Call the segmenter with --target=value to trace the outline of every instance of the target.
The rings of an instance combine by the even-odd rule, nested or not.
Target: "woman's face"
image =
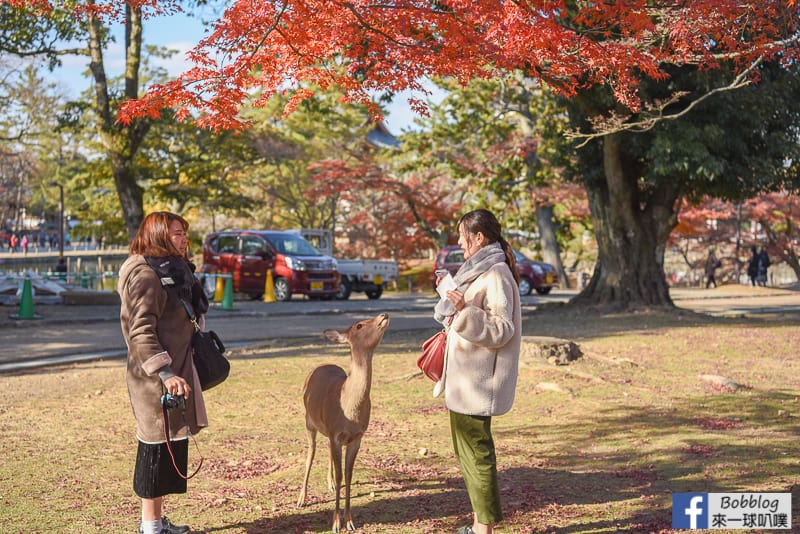
[[[472,256],[486,244],[486,240],[483,234],[480,232],[474,234],[467,231],[463,224],[458,227],[459,235],[458,243],[464,252],[464,256],[465,260]]]
[[[173,244],[180,254],[181,256],[185,256],[188,248],[188,238],[181,222],[177,220],[173,220],[169,226],[169,235]]]

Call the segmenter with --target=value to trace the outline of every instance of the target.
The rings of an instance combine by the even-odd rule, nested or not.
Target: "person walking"
[[[759,257],[757,248],[754,244],[751,248],[751,256],[748,261],[748,266],[747,271],[751,284],[754,288],[757,284],[758,269],[758,265]]]
[[[141,519],[138,531],[143,534],[182,534],[190,531],[190,527],[176,525],[162,515],[164,495],[187,493],[188,439],[208,424],[202,391],[193,363],[191,340],[195,327],[188,317],[183,301],[189,304],[203,325],[209,302],[194,274],[194,267],[189,260],[187,231],[190,225],[181,216],[167,212],[154,212],[144,219],[130,245],[130,255],[121,267],[118,288],[121,299],[120,319],[122,331],[128,350],[126,380],[136,425],[138,447],[133,476],[133,490],[141,499]],[[185,407],[167,411],[162,405],[167,393]]]
[[[763,246],[759,246],[758,249],[757,275],[756,280],[758,285],[766,287],[767,282],[768,267],[772,264],[767,253]]]
[[[708,255],[705,264],[706,283],[704,287],[709,288],[712,284],[716,289],[717,285],[715,278],[716,271],[721,265],[721,261],[716,256],[714,247],[710,247]]]
[[[502,415],[510,410],[514,402],[521,342],[521,307],[518,287],[519,279],[513,250],[502,236],[500,224],[490,210],[480,209],[465,214],[458,221],[459,242],[464,252],[465,261],[453,278],[457,288],[448,291],[435,307],[433,319],[448,326],[446,355],[443,376],[433,389],[436,397],[443,393],[449,414],[453,446],[472,506],[472,524],[458,529],[458,534],[491,534],[494,527],[502,518],[495,445],[491,429],[492,417]]]

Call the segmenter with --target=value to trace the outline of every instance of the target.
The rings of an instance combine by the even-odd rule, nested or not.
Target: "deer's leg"
[[[328,466],[327,477],[328,488],[330,492],[336,492],[336,487],[334,477],[334,464],[333,457],[332,454],[329,458]]]
[[[330,440],[330,456],[335,479],[335,507],[332,530],[334,532],[340,532],[341,526],[340,499],[340,490],[342,482],[342,446],[332,437]]]
[[[315,454],[316,437],[317,431],[313,429],[307,428],[308,449],[305,467],[305,473],[299,496],[297,502],[297,507],[301,507],[304,506],[307,495],[307,490],[311,468]]]
[[[355,526],[352,520],[350,505],[352,476],[355,460],[360,448],[361,437],[359,437],[348,444],[346,449],[345,466],[345,498],[344,513],[347,530],[355,530]]]

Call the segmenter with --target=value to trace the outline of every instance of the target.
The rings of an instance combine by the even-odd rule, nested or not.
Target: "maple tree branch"
[[[699,104],[716,94],[734,90],[747,86],[752,83],[747,77],[751,71],[757,67],[764,60],[763,56],[759,56],[744,70],[735,77],[729,84],[712,89],[691,102],[682,110],[676,113],[664,115],[663,111],[670,105],[675,103],[688,93],[680,92],[673,93],[668,99],[659,103],[646,113],[642,114],[644,118],[634,122],[624,122],[630,116],[622,116],[616,115],[594,121],[592,125],[601,129],[591,133],[583,133],[572,129],[565,131],[565,136],[570,139],[582,139],[581,143],[576,146],[579,148],[584,147],[592,140],[616,133],[628,131],[639,133],[650,130],[662,121],[675,120],[687,114]]]
[[[354,5],[350,2],[346,2],[342,5],[355,16],[361,26],[365,29],[380,35],[392,43],[402,47],[409,47],[410,45],[399,41],[390,35],[368,23],[356,9]]]

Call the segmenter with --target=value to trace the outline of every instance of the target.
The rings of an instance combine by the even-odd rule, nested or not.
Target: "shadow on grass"
[[[570,339],[589,339],[633,332],[639,330],[650,332],[660,329],[711,326],[746,326],[752,328],[800,325],[800,313],[794,312],[769,315],[752,315],[732,317],[717,317],[682,309],[657,309],[617,313],[580,308],[574,305],[555,305],[544,307],[523,315],[523,335],[540,336],[552,336]]]

